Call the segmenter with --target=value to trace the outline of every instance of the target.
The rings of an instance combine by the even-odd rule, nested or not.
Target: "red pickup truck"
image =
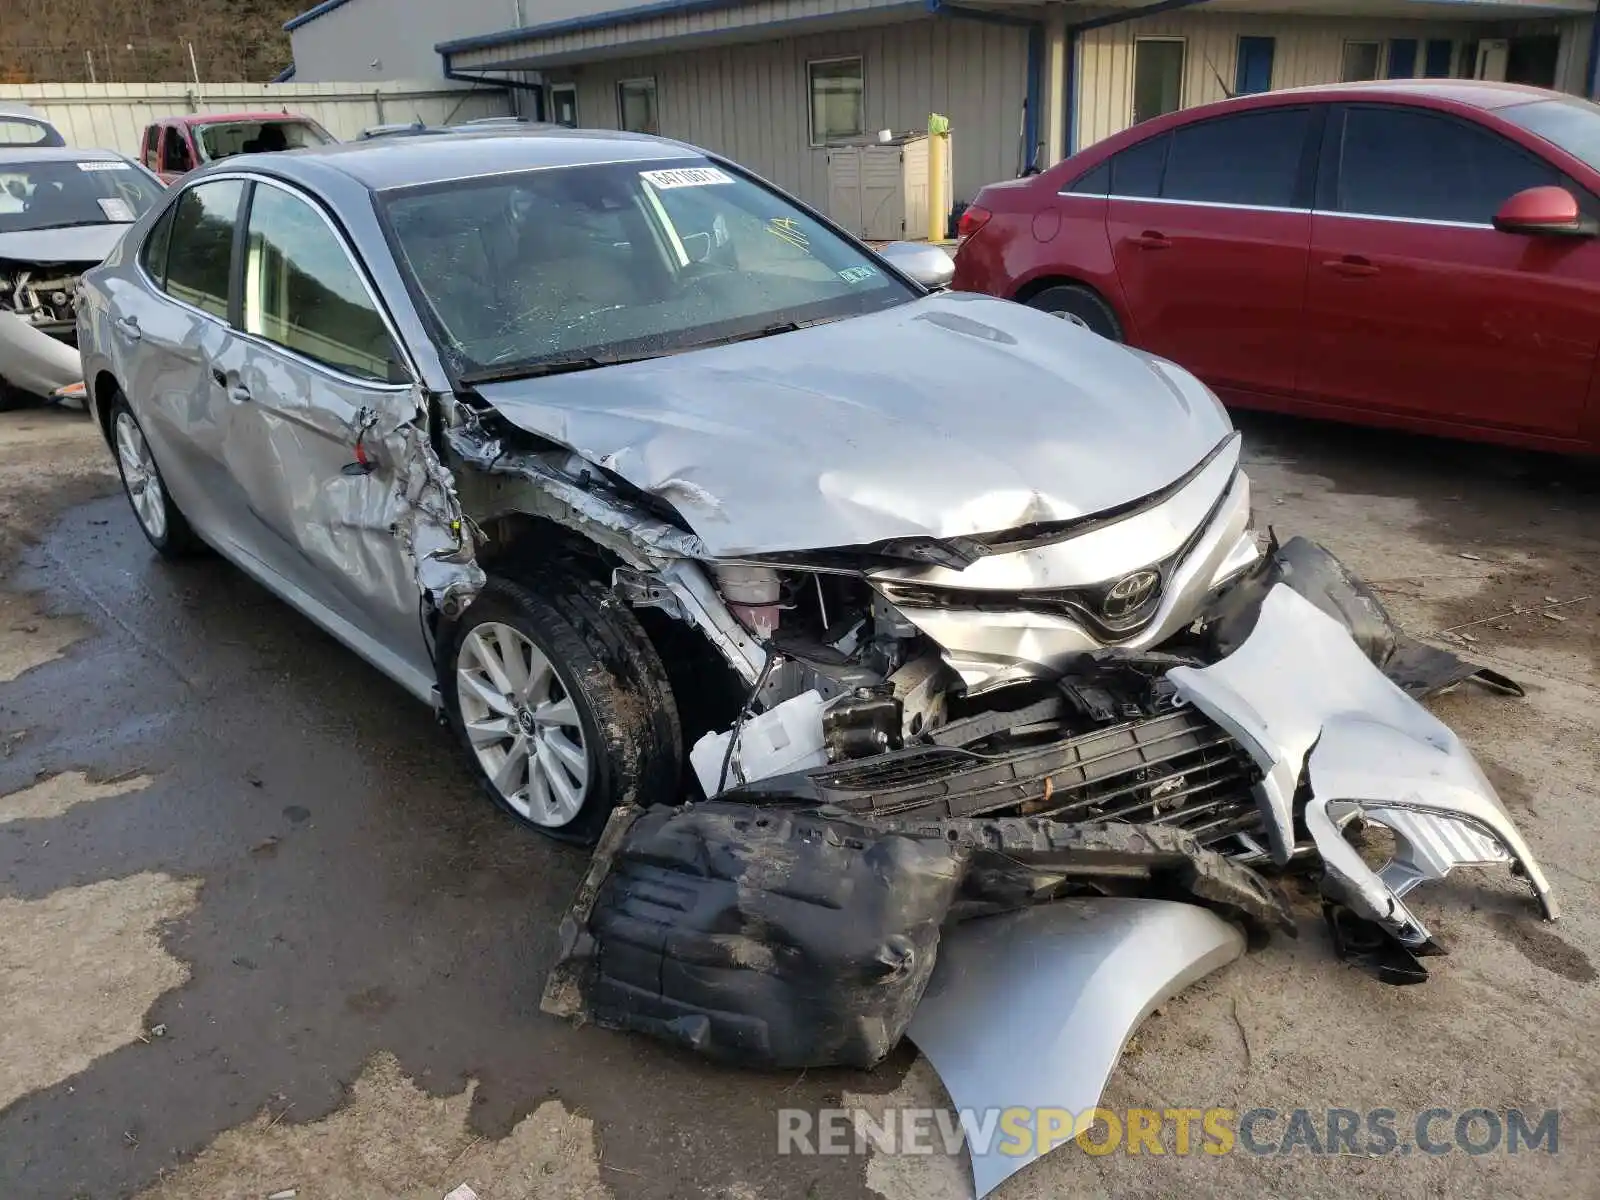
[[[328,144],[336,140],[312,119],[280,112],[244,112],[213,114],[186,114],[161,118],[145,128],[141,145],[142,163],[169,184],[199,165],[239,154],[285,150]]]

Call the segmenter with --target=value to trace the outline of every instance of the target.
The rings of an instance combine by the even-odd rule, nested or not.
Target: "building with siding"
[[[525,115],[586,127],[644,129],[699,144],[743,163],[819,208],[827,205],[827,144],[921,129],[931,111],[949,116],[954,134],[954,197],[966,200],[985,183],[1040,167],[1149,116],[1246,92],[1352,79],[1431,75],[1512,79],[1594,97],[1600,68],[1600,31],[1594,0],[1006,0],[665,0],[621,8],[610,0],[329,0],[290,23],[298,77],[371,78],[375,59],[414,78],[423,60],[448,79],[512,88]]]

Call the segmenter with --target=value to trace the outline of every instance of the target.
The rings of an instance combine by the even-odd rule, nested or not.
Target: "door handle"
[[[1130,239],[1134,245],[1144,249],[1157,250],[1169,248],[1172,243],[1166,236],[1158,231],[1148,230]]]
[[[119,331],[127,338],[132,341],[141,340],[142,334],[137,318],[130,315],[116,319],[115,324]]]
[[[1338,274],[1353,278],[1373,276],[1379,273],[1379,268],[1364,257],[1357,255],[1347,255],[1340,258],[1323,261],[1324,267]]]
[[[248,388],[241,384],[236,384],[228,390],[228,395],[231,401],[242,403],[252,401],[252,395]]]

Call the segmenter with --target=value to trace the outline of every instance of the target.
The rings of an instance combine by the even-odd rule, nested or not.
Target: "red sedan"
[[[954,287],[1016,299],[1176,361],[1199,375],[1232,404],[1563,451],[1600,451],[1600,105],[1539,89],[1476,81],[1420,80],[1318,87],[1250,96],[1165,115],[1113,136],[1039,175],[985,187],[963,216]]]

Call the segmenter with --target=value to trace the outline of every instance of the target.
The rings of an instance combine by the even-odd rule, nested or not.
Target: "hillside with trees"
[[[191,78],[189,51],[191,43],[201,79],[206,82],[263,82],[271,79],[292,61],[288,36],[281,28],[284,21],[313,4],[316,0],[0,0],[0,82],[147,82],[178,81]]]

